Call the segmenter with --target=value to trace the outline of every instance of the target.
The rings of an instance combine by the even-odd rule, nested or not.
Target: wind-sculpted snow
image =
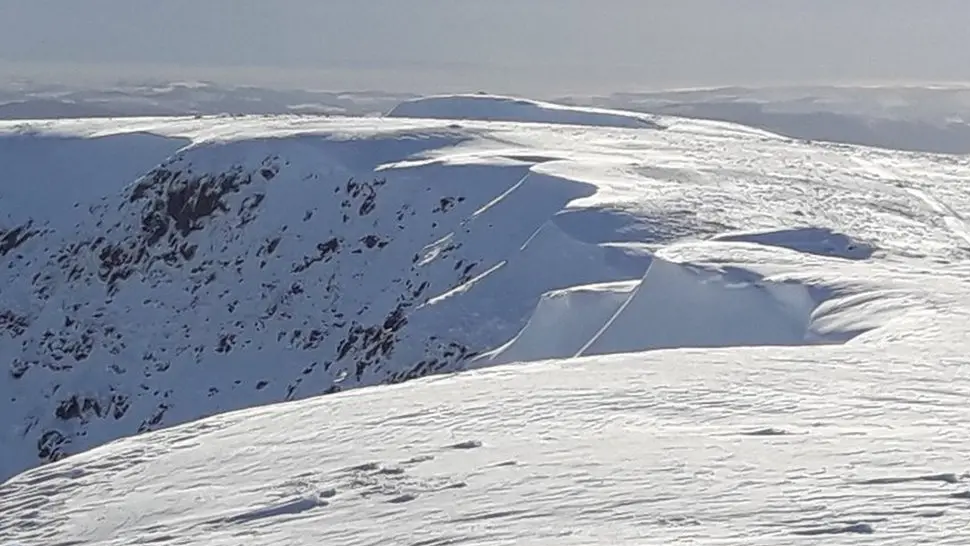
[[[766,245],[732,242],[739,239],[765,240],[779,243],[796,241],[807,246],[811,255],[830,251],[830,256],[842,258],[847,249],[831,242],[846,239],[824,231],[816,240],[806,237],[808,230],[795,239],[774,233],[733,234],[711,238],[711,242],[671,244],[654,254],[646,274],[639,280],[581,286],[545,293],[525,327],[510,343],[474,358],[477,365],[673,348],[827,344],[844,343],[874,329],[889,330],[894,319],[927,305],[916,286],[901,290],[902,281],[887,282],[884,275],[871,276],[881,266],[874,264],[841,264]],[[847,243],[849,255],[858,256],[866,246],[860,243]],[[893,335],[909,335],[904,330]],[[824,267],[829,274],[818,274]]]
[[[81,545],[176,544],[343,544],[667,544],[687,542],[739,545],[864,544],[964,544],[970,482],[970,447],[963,432],[970,415],[966,356],[933,345],[888,351],[860,347],[758,348],[654,352],[510,366],[393,386],[359,390],[227,414],[114,443],[20,475],[0,486],[0,534],[8,543],[29,546],[65,543]]]
[[[783,247],[807,253],[858,260],[866,259],[872,256],[876,249],[861,241],[856,241],[844,234],[836,233],[826,228],[802,228],[771,231],[767,232],[735,233],[727,233],[714,236],[710,240],[721,241],[732,241],[757,243],[763,245]]]
[[[581,127],[584,118],[524,119],[500,108],[492,113],[533,123],[450,120],[433,101],[423,103],[426,119],[365,119],[276,117],[73,120],[0,125],[0,133],[22,153],[4,153],[5,172],[0,174],[0,360],[10,367],[1,380],[0,478],[110,442],[233,410],[501,363],[675,348],[721,347],[723,359],[739,346],[763,346],[815,362],[852,350],[856,360],[908,350],[915,344],[950,348],[966,321],[969,248],[963,211],[970,210],[966,159],[797,143],[741,127],[665,118],[664,126]],[[294,496],[281,504],[216,517],[221,526],[314,511],[332,500]],[[345,424],[324,419],[305,424],[322,431]],[[33,173],[43,173],[43,193],[29,191]],[[47,155],[62,139],[71,153]],[[446,103],[468,105],[462,96]],[[362,470],[360,480],[378,479]]]

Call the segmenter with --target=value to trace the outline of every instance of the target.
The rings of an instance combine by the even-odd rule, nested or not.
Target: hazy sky
[[[0,79],[17,73],[48,81],[71,82],[145,77],[209,79],[226,82],[347,89],[378,88],[401,91],[476,90],[620,91],[647,88],[744,84],[929,81],[969,81],[970,73],[970,0],[0,0]]]

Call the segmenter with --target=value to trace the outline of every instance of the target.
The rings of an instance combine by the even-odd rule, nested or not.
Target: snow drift
[[[915,306],[899,299],[899,295],[874,289],[850,290],[848,296],[841,295],[836,285],[823,279],[794,276],[772,276],[761,273],[763,252],[741,259],[752,245],[732,242],[747,239],[776,243],[797,241],[811,253],[831,251],[833,256],[841,256],[843,248],[834,248],[829,241],[847,239],[823,230],[814,239],[807,234],[815,232],[801,230],[798,238],[769,233],[732,234],[711,239],[719,248],[715,254],[707,244],[701,252],[686,250],[697,245],[674,245],[649,258],[649,267],[641,280],[579,286],[545,293],[524,328],[511,341],[474,359],[478,365],[677,348],[801,345],[843,343],[867,331],[878,328]],[[735,256],[732,262],[677,261],[686,257],[726,255]],[[779,264],[802,254],[784,251],[769,251]],[[852,244],[850,254],[864,252]]]
[[[803,286],[764,282],[738,275],[711,273],[655,257],[637,289],[596,334],[577,352],[576,356],[681,347],[708,347],[805,344],[811,313],[816,304]]]
[[[552,291],[543,295],[526,325],[513,339],[494,350],[474,359],[478,365],[572,357],[581,350],[628,299],[631,293],[638,285],[638,281],[618,281],[618,282],[587,285]]]

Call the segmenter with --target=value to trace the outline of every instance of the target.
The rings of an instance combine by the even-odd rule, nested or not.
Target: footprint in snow
[[[875,478],[859,482],[864,485],[888,485],[924,481],[934,481],[952,484],[960,483],[960,477],[953,473],[942,473],[942,474],[902,477],[895,477]]]
[[[779,436],[788,435],[791,433],[783,429],[771,428],[766,428],[762,429],[741,433],[744,435],[749,436]]]
[[[421,463],[430,461],[434,460],[434,456],[428,455],[423,455],[421,456],[417,456],[398,463],[404,466],[412,466],[417,465]]]
[[[858,523],[845,526],[801,530],[792,532],[796,535],[807,536],[829,535],[842,534],[874,534],[874,528],[870,525],[866,523]]]
[[[483,445],[480,441],[476,440],[470,440],[447,446],[450,449],[467,450],[479,448]]]
[[[369,462],[358,465],[350,467],[344,470],[346,472],[370,472],[375,471],[380,469],[380,465],[375,462]]]
[[[387,501],[388,503],[395,504],[400,504],[410,502],[416,500],[417,496],[413,494],[406,493],[395,497]]]
[[[246,523],[258,520],[282,516],[299,514],[317,508],[326,506],[330,503],[324,499],[325,493],[323,494],[298,498],[283,502],[248,511],[235,515],[216,519],[209,522],[215,524],[227,523],[231,524],[242,523]]]

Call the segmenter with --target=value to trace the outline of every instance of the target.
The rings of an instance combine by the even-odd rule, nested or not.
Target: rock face
[[[0,266],[3,272],[0,306],[0,360],[5,366],[0,407],[6,425],[0,478],[110,440],[219,412],[459,369],[465,360],[516,332],[547,283],[508,287],[499,279],[477,284],[479,276],[497,267],[568,201],[590,191],[581,184],[528,175],[528,166],[489,167],[426,165],[375,170],[384,161],[405,159],[432,143],[397,135],[352,141],[318,137],[295,137],[266,142],[249,140],[189,146],[127,185],[79,212],[74,232],[52,229],[40,218],[12,226],[0,225]],[[623,274],[604,266],[610,277]],[[495,317],[484,325],[478,316]]]

